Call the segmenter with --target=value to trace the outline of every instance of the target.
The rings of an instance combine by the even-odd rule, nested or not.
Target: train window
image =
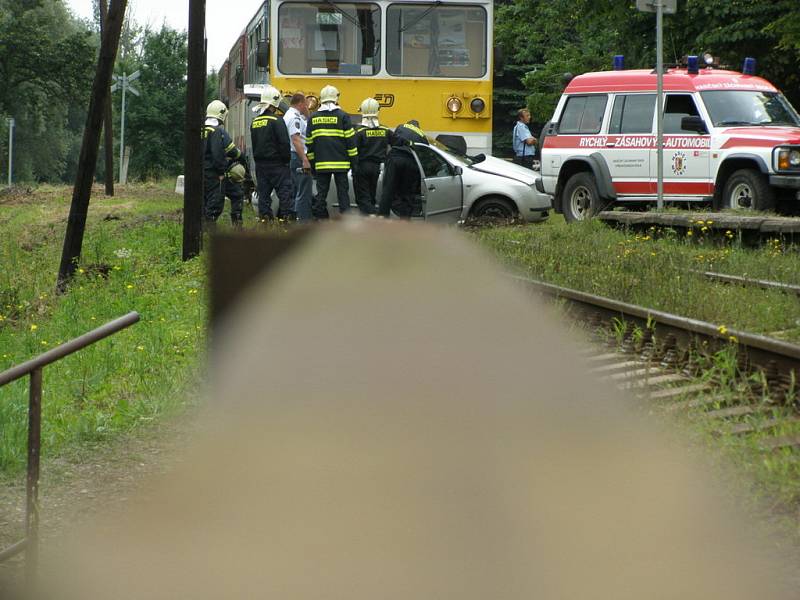
[[[381,13],[377,3],[286,2],[279,7],[278,48],[278,68],[281,73],[301,75],[309,74],[355,76],[369,76],[377,74],[380,69]]]
[[[418,4],[391,4],[387,12],[387,69],[390,74],[398,76],[425,77],[480,78],[487,74],[487,13],[483,8],[474,6],[444,6],[422,3]]]

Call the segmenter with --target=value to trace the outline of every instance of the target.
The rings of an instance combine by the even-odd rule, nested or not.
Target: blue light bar
[[[687,56],[687,72],[690,74],[699,74],[698,60],[698,56],[694,55]]]
[[[747,57],[744,61],[743,70],[743,74],[748,75],[755,75],[756,71],[756,59],[752,57]]]
[[[618,71],[619,70],[624,70],[624,55],[615,55],[613,59],[613,69]]]

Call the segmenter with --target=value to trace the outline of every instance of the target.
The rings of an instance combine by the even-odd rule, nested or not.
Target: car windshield
[[[472,157],[459,153],[438,141],[429,137],[428,140],[429,145],[436,147],[439,150],[446,153],[448,157],[452,157],[456,162],[460,162],[467,166],[471,165],[475,162]]]
[[[782,94],[775,92],[747,91],[736,90],[702,91],[701,96],[708,111],[714,126],[768,126],[772,125],[781,126],[800,126],[800,116]]]

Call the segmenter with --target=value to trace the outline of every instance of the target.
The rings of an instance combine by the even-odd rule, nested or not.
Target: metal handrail
[[[88,346],[138,322],[141,316],[136,312],[131,312],[91,331],[52,349],[26,362],[0,373],[0,387],[24,376],[29,374],[36,369],[40,369],[64,357]]]
[[[30,376],[29,391],[26,491],[26,538],[5,549],[0,549],[0,563],[25,551],[26,577],[30,583],[34,578],[38,561],[38,532],[39,526],[38,493],[40,465],[41,429],[42,372],[44,367],[57,361],[138,322],[141,318],[137,312],[131,312],[85,334],[56,347],[26,362],[0,373],[0,387],[28,375]]]

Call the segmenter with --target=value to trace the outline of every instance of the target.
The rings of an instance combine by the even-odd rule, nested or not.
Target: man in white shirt
[[[306,134],[307,118],[309,113],[306,98],[303,94],[298,92],[293,95],[290,101],[290,107],[284,116],[290,139],[290,148],[291,152],[290,169],[295,189],[295,210],[299,221],[309,221],[312,217],[311,207],[312,203],[312,187],[311,166],[306,154]]]
[[[530,132],[529,125],[531,118],[530,112],[526,109],[522,109],[518,111],[518,119],[513,130],[512,137],[512,145],[515,156],[514,162],[528,168],[533,168],[533,164],[536,151],[535,145],[536,139]]]

